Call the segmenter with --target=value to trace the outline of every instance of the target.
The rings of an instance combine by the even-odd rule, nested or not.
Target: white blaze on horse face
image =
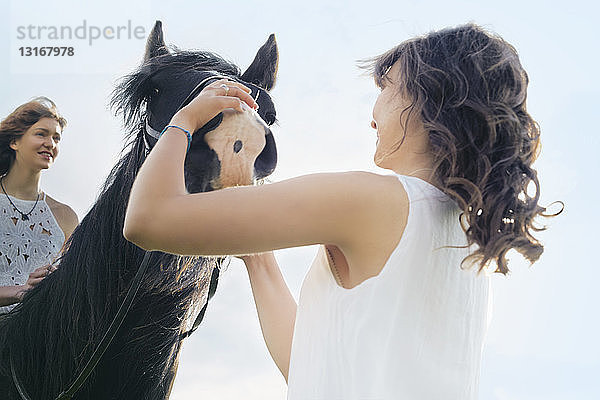
[[[254,111],[247,108],[245,112],[239,112],[232,109],[223,110],[223,120],[217,128],[207,133],[204,139],[210,148],[216,152],[221,165],[220,175],[217,182],[213,182],[214,189],[242,185],[252,185],[254,176],[254,162],[266,145],[265,130],[266,126]]]

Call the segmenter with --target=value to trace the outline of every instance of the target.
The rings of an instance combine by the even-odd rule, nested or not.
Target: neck
[[[432,157],[427,154],[414,154],[411,158],[409,155],[410,160],[402,160],[407,162],[399,162],[391,169],[398,174],[408,176],[413,176],[435,185],[433,173],[433,162]]]
[[[402,142],[397,146],[393,146],[390,154],[385,155],[384,159],[380,166],[391,170],[400,175],[413,176],[421,179],[435,185],[433,173],[434,158],[430,150],[429,137],[421,123],[418,123],[413,120],[409,126],[409,128],[403,136]]]
[[[433,171],[432,168],[421,168],[405,173],[400,173],[403,175],[416,177],[433,184],[432,176],[431,176]]]
[[[41,171],[31,171],[21,168],[17,168],[13,165],[7,174],[2,179],[3,186],[7,194],[25,200],[36,200],[40,192],[39,185],[41,175]]]

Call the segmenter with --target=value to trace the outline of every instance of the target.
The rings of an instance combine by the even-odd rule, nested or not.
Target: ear
[[[12,139],[9,144],[9,146],[12,150],[17,151],[18,149],[17,139]],[[20,136],[19,137],[20,139]]]
[[[278,67],[278,49],[274,34],[271,34],[266,42],[258,51],[253,62],[241,76],[242,80],[256,85],[268,91],[272,89],[275,84]]]
[[[153,28],[148,37],[146,47],[144,58],[144,62],[152,58],[169,53],[166,47],[163,36],[162,25],[161,21],[157,20]]]

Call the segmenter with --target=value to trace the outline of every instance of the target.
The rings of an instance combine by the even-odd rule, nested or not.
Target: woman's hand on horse
[[[259,106],[250,95],[251,89],[238,82],[223,79],[214,82],[208,85],[187,105],[179,110],[172,118],[170,124],[181,126],[193,133],[208,122],[219,113],[225,109],[230,108],[243,112],[246,106],[256,110]]]
[[[30,273],[27,282],[23,285],[21,290],[18,293],[18,297],[20,302],[26,291],[30,290],[38,284],[51,273],[58,269],[52,265],[46,265],[48,266],[43,266],[36,269]]]

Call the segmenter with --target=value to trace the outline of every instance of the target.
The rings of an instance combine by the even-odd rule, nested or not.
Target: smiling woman
[[[53,199],[40,189],[41,171],[51,167],[59,152],[59,144],[66,121],[58,112],[54,103],[45,97],[40,97],[20,106],[0,123],[0,218],[0,314],[10,311],[22,298],[27,291],[35,286],[55,269],[53,262],[55,257],[78,223],[78,218],[70,207]]]

